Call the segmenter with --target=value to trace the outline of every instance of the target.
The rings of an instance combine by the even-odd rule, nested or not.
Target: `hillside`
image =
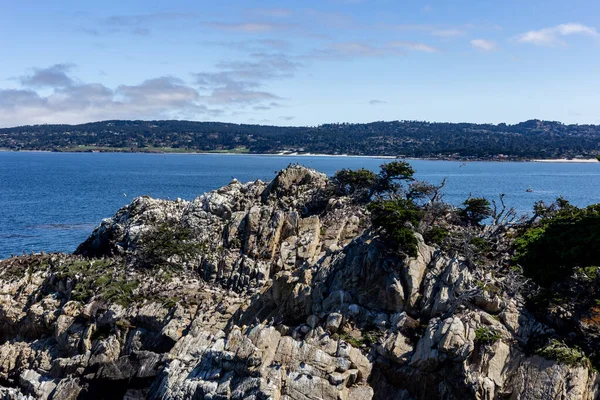
[[[75,125],[39,125],[0,129],[0,148],[12,150],[89,151],[199,152],[276,153],[283,152],[333,154],[376,155],[415,157],[469,159],[544,159],[581,157],[592,158],[600,154],[600,125],[567,125],[557,122],[531,120],[513,125],[500,124],[436,123],[413,121],[376,122],[361,124],[330,124],[313,127],[285,127],[209,122],[171,121],[107,121]]]
[[[486,202],[473,198],[461,211],[443,204],[437,195],[440,188],[418,183],[406,185],[413,171],[402,163],[393,163],[376,175],[366,171],[340,173],[332,180],[314,170],[291,165],[270,182],[232,183],[191,201],[171,201],[140,197],[103,221],[73,255],[58,254],[23,255],[0,262],[0,399],[99,399],[103,398],[152,399],[319,399],[330,400],[387,399],[594,399],[600,394],[599,359],[598,267],[585,267],[585,271],[560,269],[551,263],[535,267],[535,243],[559,221],[572,261],[578,255],[569,242],[579,240],[571,231],[587,227],[597,233],[600,208],[576,209],[563,201],[547,207],[538,204],[541,222],[515,220],[510,210],[492,210]],[[556,286],[538,286],[512,261],[514,237],[523,238],[518,253],[527,268],[558,273]],[[596,258],[598,236],[593,237],[582,233],[582,252]],[[492,215],[492,224],[480,225],[481,218]],[[581,214],[579,225],[568,219]]]

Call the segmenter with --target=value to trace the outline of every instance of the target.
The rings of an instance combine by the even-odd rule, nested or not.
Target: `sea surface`
[[[91,232],[102,219],[112,216],[118,209],[141,195],[172,199],[179,198],[190,199],[229,183],[234,178],[244,182],[258,179],[271,180],[280,169],[292,163],[298,163],[321,171],[329,175],[342,168],[366,168],[377,171],[381,164],[391,160],[359,157],[233,155],[89,153],[0,152],[0,259],[25,252],[54,251],[72,252]],[[497,199],[500,193],[504,193],[506,202],[522,213],[528,213],[536,200],[551,201],[561,195],[580,207],[600,201],[600,163],[464,162],[414,160],[410,161],[419,179],[437,183],[446,177],[445,200],[458,205],[470,195]]]

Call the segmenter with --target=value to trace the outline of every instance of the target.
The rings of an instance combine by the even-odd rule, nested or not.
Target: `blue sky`
[[[313,125],[332,122],[365,122],[379,120],[426,120],[430,121],[512,123],[534,118],[574,123],[600,123],[600,31],[600,2],[589,0],[470,0],[399,1],[395,0],[247,1],[105,1],[101,2],[0,0],[0,127],[42,123],[77,123],[109,119],[184,119],[284,125]]]

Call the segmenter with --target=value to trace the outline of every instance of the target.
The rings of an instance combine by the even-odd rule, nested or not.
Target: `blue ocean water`
[[[355,157],[286,156],[157,154],[0,152],[0,258],[31,251],[73,251],[103,218],[109,217],[137,196],[148,195],[155,197],[192,199],[196,196],[229,183],[233,177],[241,181],[271,180],[277,171],[292,163],[298,163],[331,174],[342,168],[367,168],[377,171],[380,164],[390,160]],[[458,205],[471,194],[492,199],[504,192],[507,203],[524,213],[528,212],[536,200],[551,201],[560,195],[581,206],[600,202],[600,164],[566,163],[518,163],[474,162],[465,164],[461,162],[416,160],[410,162],[417,171],[417,178],[436,183],[447,177],[445,200]]]

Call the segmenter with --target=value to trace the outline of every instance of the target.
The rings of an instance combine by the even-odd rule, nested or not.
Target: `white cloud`
[[[257,53],[252,55],[253,61],[220,62],[216,66],[219,71],[195,73],[196,83],[209,92],[203,99],[212,104],[251,104],[280,99],[277,95],[268,92],[255,90],[267,81],[277,79],[292,78],[296,69],[302,65],[292,60],[283,55]]]
[[[316,50],[306,58],[313,59],[326,59],[324,60],[367,57],[405,56],[408,51],[413,51],[431,53],[439,52],[439,49],[423,43],[415,42],[394,41],[381,45],[377,45],[364,42],[341,42],[329,44],[329,48],[325,49]]]
[[[396,48],[403,48],[414,51],[419,51],[423,52],[432,53],[439,52],[439,49],[429,45],[423,43],[411,42],[407,42],[398,41],[389,43],[389,47]]]
[[[517,36],[516,40],[520,43],[526,43],[543,46],[547,46],[566,45],[566,43],[562,38],[567,36],[578,35],[588,36],[593,38],[600,39],[600,33],[595,28],[577,23],[567,23],[551,27],[538,30],[532,30],[524,33]]]
[[[470,41],[472,47],[481,51],[492,51],[496,49],[497,48],[497,44],[493,41],[488,40],[484,39],[474,39]]]
[[[159,118],[196,119],[219,115],[223,110],[209,108],[196,89],[173,77],[161,77],[148,80],[136,85],[120,85],[114,90],[99,83],[83,83],[66,74],[66,68],[53,66],[48,68],[34,69],[35,73],[21,80],[24,89],[0,89],[0,126],[12,126],[28,124],[53,123],[80,123],[108,119],[155,119]],[[44,89],[38,92],[37,88]]]
[[[431,35],[443,38],[451,38],[460,36],[464,35],[464,31],[459,29],[436,29],[431,32]]]

